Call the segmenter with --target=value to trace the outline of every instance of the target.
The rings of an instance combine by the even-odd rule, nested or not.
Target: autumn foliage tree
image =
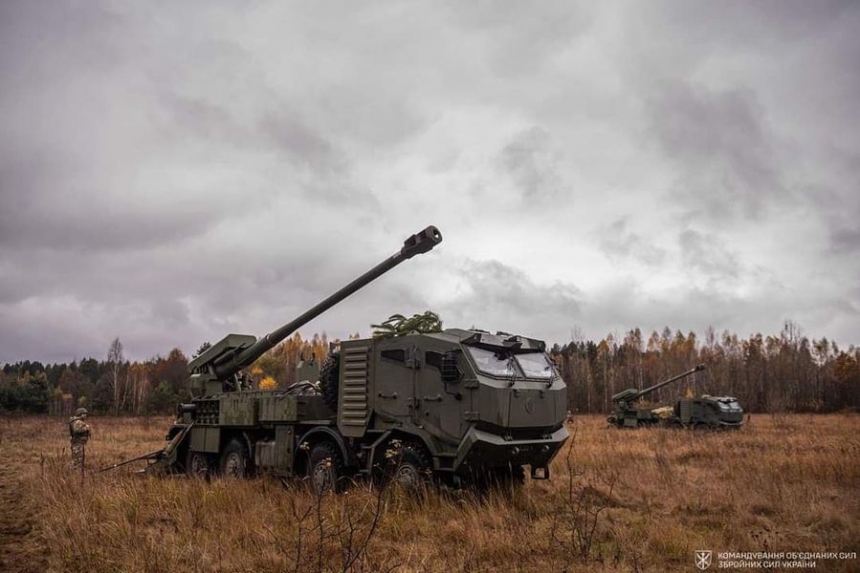
[[[709,328],[701,342],[693,331],[686,334],[666,328],[660,333],[652,332],[645,343],[640,329],[632,329],[619,342],[612,334],[597,343],[579,340],[553,347],[551,353],[568,385],[569,406],[573,412],[600,413],[611,410],[611,395],[629,387],[643,389],[704,362],[708,370],[650,394],[647,398],[656,403],[669,403],[678,396],[703,394],[736,396],[747,411],[829,412],[845,409],[860,410],[860,349],[852,347],[845,351],[826,339],[811,340],[803,336],[795,323],[786,322],[783,332],[775,336],[751,335],[747,340],[727,331],[720,336]]]
[[[568,386],[569,409],[583,413],[605,413],[611,409],[611,395],[629,387],[642,389],[704,362],[707,370],[649,395],[650,401],[665,404],[684,394],[735,395],[747,411],[831,412],[845,409],[860,410],[860,349],[852,346],[845,351],[826,338],[815,340],[802,335],[797,325],[789,321],[778,335],[752,334],[745,340],[730,332],[717,333],[709,327],[701,338],[694,333],[668,329],[646,335],[637,327],[620,336],[610,335],[599,341],[585,340],[578,332],[566,344],[555,344],[550,352]],[[106,361],[87,358],[67,364],[47,364],[27,361],[5,365],[0,373],[0,411],[67,413],[72,407],[85,406],[95,413],[141,414],[173,412],[177,403],[190,399],[186,356],[178,349],[171,350],[166,357],[158,356],[142,362],[124,360],[122,345],[117,338],[111,343]],[[326,334],[303,338],[298,332],[269,351],[249,368],[260,389],[285,388],[296,381],[296,368],[301,360],[325,360],[330,348]],[[206,351],[206,343],[197,352]]]

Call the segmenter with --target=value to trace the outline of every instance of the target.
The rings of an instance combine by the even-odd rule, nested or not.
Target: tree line
[[[142,362],[125,360],[122,342],[117,338],[110,345],[105,360],[87,358],[69,363],[49,364],[27,360],[11,364],[5,364],[0,372],[0,411],[70,415],[77,407],[86,407],[90,412],[98,414],[129,415],[164,414],[174,412],[177,404],[190,399],[188,367],[189,358],[176,347],[165,357],[158,356]],[[329,344],[325,335],[304,339],[297,333],[258,359],[249,371],[260,388],[286,387],[296,381],[296,367],[301,359],[324,358],[328,351]],[[193,356],[202,353],[210,344],[204,343]]]
[[[664,329],[661,333],[653,332],[646,338],[638,328],[629,331],[621,338],[611,335],[598,342],[575,340],[563,345],[555,344],[550,353],[568,385],[568,399],[572,412],[601,413],[611,411],[611,396],[627,388],[644,389],[701,364],[707,366],[705,370],[655,391],[646,398],[653,403],[666,404],[683,395],[694,396],[705,394],[736,397],[747,412],[830,412],[846,410],[860,411],[860,349],[852,346],[845,350],[826,338],[816,340],[802,336],[797,325],[789,320],[779,334],[770,336],[752,334],[746,340],[726,331],[719,335],[710,327],[701,342],[696,334]]]
[[[701,342],[696,334],[664,329],[661,333],[653,332],[646,338],[638,327],[619,337],[611,334],[598,342],[577,338],[565,344],[554,344],[549,352],[568,386],[569,410],[579,413],[606,413],[612,408],[611,396],[627,388],[643,389],[703,363],[708,369],[651,394],[648,399],[655,403],[669,403],[679,395],[734,395],[748,412],[829,412],[845,410],[860,411],[860,349],[852,346],[844,350],[825,338],[814,340],[801,335],[797,325],[788,321],[780,334],[769,336],[755,334],[744,340],[727,331],[719,335],[709,328]],[[34,413],[69,414],[82,405],[94,413],[138,415],[173,412],[177,403],[189,400],[187,357],[176,347],[165,357],[158,356],[142,362],[125,360],[122,344],[118,338],[111,343],[104,361],[90,358],[69,363],[49,364],[27,361],[4,365],[0,375],[0,410]],[[262,356],[249,370],[259,388],[285,387],[296,382],[296,368],[301,360],[326,358],[330,344],[325,334],[306,339],[297,333]],[[209,347],[206,343],[195,352],[194,357]]]

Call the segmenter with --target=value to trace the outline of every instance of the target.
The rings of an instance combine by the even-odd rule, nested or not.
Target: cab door
[[[415,371],[409,361],[411,347],[399,340],[380,341],[378,353],[376,357],[376,379],[374,400],[376,413],[383,421],[394,422],[400,425],[410,422],[413,415],[413,403],[415,384]]]
[[[442,440],[454,443],[458,442],[464,431],[464,418],[465,402],[459,382],[444,382],[442,375],[443,362],[445,354],[441,348],[432,348],[424,351],[421,357],[415,356],[420,367],[416,372],[416,399],[418,407],[415,412],[418,416],[416,423],[425,427]]]

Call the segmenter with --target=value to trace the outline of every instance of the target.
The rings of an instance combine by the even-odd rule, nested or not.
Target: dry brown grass
[[[134,475],[129,468],[83,477],[69,471],[65,420],[46,418],[8,418],[0,421],[0,452],[6,464],[0,476],[3,497],[0,518],[0,571],[479,571],[693,571],[693,551],[859,551],[860,416],[758,416],[740,432],[707,434],[661,429],[626,431],[607,428],[601,417],[578,418],[574,424],[575,440],[554,462],[551,482],[529,482],[518,492],[493,492],[484,497],[462,492],[430,492],[422,502],[394,490],[376,491],[360,483],[343,495],[315,498],[302,483],[263,478],[240,482],[148,478]],[[88,467],[100,467],[159,448],[170,419],[91,419],[95,435],[87,449]],[[816,570],[857,571],[859,561],[821,561]]]

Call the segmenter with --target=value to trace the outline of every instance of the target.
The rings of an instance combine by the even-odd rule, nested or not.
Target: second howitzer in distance
[[[639,399],[665,386],[705,369],[705,365],[701,364],[690,370],[640,391],[633,388],[628,389],[611,396],[616,411],[608,417],[608,422],[618,427],[631,428],[659,425],[673,427],[685,427],[719,429],[723,428],[740,427],[743,423],[743,412],[736,398],[727,396],[719,397],[704,395],[697,398],[679,398],[674,405],[657,408],[643,408],[636,405]]]
[[[569,436],[564,426],[567,388],[545,353],[544,342],[520,336],[472,330],[449,329],[442,332],[344,341],[319,370],[319,389],[315,383],[317,372],[305,369],[307,381],[284,390],[254,390],[242,370],[296,329],[403,261],[433,248],[443,239],[434,226],[408,238],[399,252],[289,323],[258,341],[254,336],[230,334],[189,363],[194,399],[188,404],[181,404],[163,455],[149,467],[199,476],[217,474],[241,477],[257,472],[309,477],[317,490],[335,489],[347,478],[386,472],[408,487],[432,477],[455,483],[475,479],[522,479],[526,465],[534,478],[549,478],[549,463]]]

